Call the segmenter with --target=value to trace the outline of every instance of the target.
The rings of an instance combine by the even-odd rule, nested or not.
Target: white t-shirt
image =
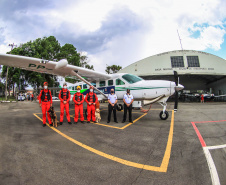
[[[128,104],[130,104],[133,99],[133,95],[131,94],[127,95],[129,94],[126,93],[123,98],[124,100],[125,98],[125,102]]]
[[[110,94],[109,93],[108,98],[113,105],[117,99],[117,95],[115,94]]]

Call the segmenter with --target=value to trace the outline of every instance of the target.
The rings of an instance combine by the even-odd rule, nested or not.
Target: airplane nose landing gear
[[[159,115],[162,120],[166,120],[169,116],[169,114],[166,110],[166,106],[167,106],[166,102],[162,102],[164,103],[158,103],[163,106],[163,111],[161,111]]]
[[[166,120],[168,118],[169,114],[167,111],[163,112],[162,110],[159,115],[162,120]]]

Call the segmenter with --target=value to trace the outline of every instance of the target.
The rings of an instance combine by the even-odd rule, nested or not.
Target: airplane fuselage
[[[123,99],[124,94],[125,94],[127,89],[131,89],[130,90],[133,95],[135,100],[151,100],[155,98],[164,94],[166,98],[159,100],[162,101],[167,101],[168,98],[175,93],[175,89],[176,85],[175,82],[163,80],[144,80],[134,75],[128,74],[113,74],[111,79],[103,81],[97,81],[96,83],[92,83],[92,84],[105,94],[109,94],[111,89],[113,88],[114,89],[116,94],[117,94],[118,99]],[[70,90],[72,95],[77,92],[76,88],[78,85],[82,88],[81,92],[85,95],[89,92],[89,86],[83,82],[78,82],[73,86],[69,86],[69,90]],[[97,93],[99,99],[102,100],[107,98],[105,97],[98,92],[94,92]]]

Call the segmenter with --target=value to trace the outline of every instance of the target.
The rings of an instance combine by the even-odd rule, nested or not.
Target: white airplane
[[[82,93],[86,95],[89,91],[89,86],[93,85],[99,99],[103,100],[107,99],[107,94],[110,94],[110,89],[114,88],[119,100],[123,98],[123,96],[126,92],[126,89],[130,89],[130,90],[133,95],[135,100],[150,100],[148,104],[152,104],[156,102],[163,106],[163,111],[160,112],[160,118],[165,121],[169,115],[166,109],[167,104],[166,103],[169,97],[175,93],[175,103],[174,110],[177,111],[178,99],[178,91],[183,89],[185,87],[177,83],[178,79],[177,72],[174,70],[175,82],[163,80],[144,80],[137,76],[130,74],[125,73],[107,74],[72,65],[69,65],[66,59],[63,59],[58,62],[51,61],[40,59],[22,56],[6,54],[0,54],[0,65],[3,65],[20,68],[26,70],[55,75],[66,77],[66,76],[75,77],[81,80],[83,82],[76,83],[75,86],[68,87],[72,94],[76,92],[76,86],[79,85],[82,87]],[[122,109],[122,105],[118,104],[118,110]]]

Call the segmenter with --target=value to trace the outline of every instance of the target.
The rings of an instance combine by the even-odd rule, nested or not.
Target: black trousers
[[[124,102],[124,112],[123,121],[126,121],[127,114],[127,110],[129,113],[129,121],[132,122],[132,103],[128,108],[127,106]]]
[[[116,105],[115,103],[113,107],[110,103],[108,106],[108,120],[110,123],[112,110],[113,110],[114,117],[114,121],[117,121],[116,112]]]

